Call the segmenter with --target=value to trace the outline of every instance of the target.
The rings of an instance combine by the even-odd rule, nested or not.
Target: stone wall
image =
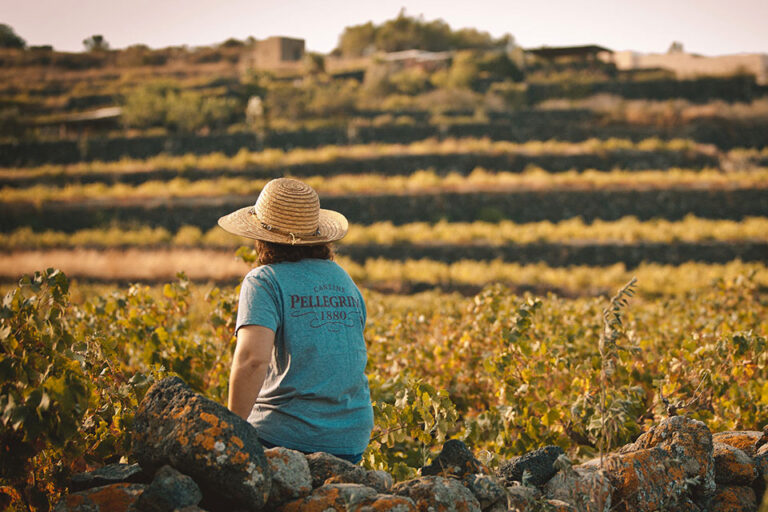
[[[168,378],[152,386],[137,412],[134,430],[133,455],[139,464],[116,464],[73,477],[69,494],[58,503],[54,512],[101,512],[141,510],[160,512],[179,510],[187,512],[238,510],[291,512],[312,511],[353,511],[530,512],[546,510],[565,512],[652,512],[663,510],[694,512],[756,512],[765,490],[768,467],[768,427],[761,431],[720,432],[713,435],[703,423],[679,415],[664,419],[632,443],[607,456],[604,461],[594,460],[573,466],[559,446],[547,446],[503,462],[495,471],[485,467],[461,441],[449,440],[429,465],[420,469],[421,477],[397,483],[384,471],[369,471],[325,453],[305,454],[284,448],[263,449],[252,426],[220,405],[192,392],[179,378]]]

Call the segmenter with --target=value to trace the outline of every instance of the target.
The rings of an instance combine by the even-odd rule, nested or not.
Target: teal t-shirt
[[[366,319],[366,308],[360,292],[351,278],[340,266],[330,260],[306,259],[298,262],[286,262],[257,267],[247,274],[241,286],[236,328],[246,325],[259,325],[275,330],[274,350],[264,383],[248,420],[258,431],[261,438],[273,444],[307,452],[323,451],[328,453],[348,455],[362,453],[368,445],[373,424],[373,417],[368,382],[365,372],[367,355],[363,332]]]

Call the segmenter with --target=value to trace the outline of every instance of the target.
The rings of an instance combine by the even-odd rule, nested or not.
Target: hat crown
[[[300,181],[288,178],[278,178],[267,183],[261,192],[255,204],[254,210],[256,216],[265,229],[296,235],[313,235],[318,231],[319,223],[320,204],[318,195],[312,187]]]

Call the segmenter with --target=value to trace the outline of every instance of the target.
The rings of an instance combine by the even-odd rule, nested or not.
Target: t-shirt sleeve
[[[239,299],[235,333],[241,327],[247,325],[257,325],[266,327],[276,331],[280,323],[280,316],[278,308],[278,300],[277,291],[273,281],[265,271],[257,269],[248,274],[242,282]]]

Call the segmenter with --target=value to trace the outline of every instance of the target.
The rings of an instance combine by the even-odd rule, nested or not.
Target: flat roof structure
[[[580,46],[554,47],[542,47],[523,50],[526,52],[546,59],[553,59],[563,57],[587,57],[596,55],[604,52],[613,53],[611,49],[596,45],[584,45]]]

